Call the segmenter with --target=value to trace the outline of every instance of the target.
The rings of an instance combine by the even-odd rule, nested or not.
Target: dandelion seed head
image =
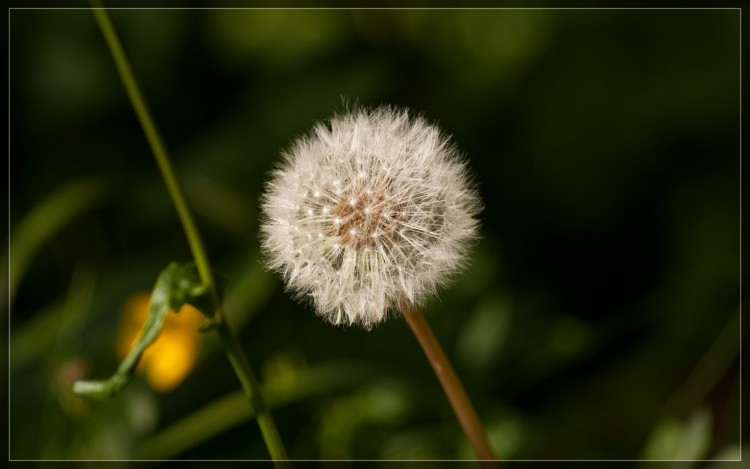
[[[329,122],[318,124],[309,135],[299,138],[283,154],[283,162],[273,173],[262,200],[261,238],[268,266],[282,275],[289,290],[302,298],[309,298],[318,313],[334,324],[358,325],[369,328],[385,319],[390,311],[405,303],[416,304],[433,294],[464,265],[467,253],[478,229],[477,215],[481,207],[461,155],[437,127],[405,110],[383,107],[371,111],[359,109],[333,117]]]

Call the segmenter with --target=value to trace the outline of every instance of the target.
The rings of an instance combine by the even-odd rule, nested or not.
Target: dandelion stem
[[[94,15],[106,41],[118,72],[156,160],[187,237],[202,283],[211,290],[215,300],[219,298],[208,258],[200,235],[172,167],[166,148],[163,143],[143,97],[122,46],[107,12],[99,0],[90,0]],[[277,467],[282,466],[282,461],[287,459],[286,452],[271,414],[262,397],[259,384],[255,378],[247,358],[233,328],[222,315],[220,309],[215,312],[216,318],[214,322],[223,346],[232,366],[240,381],[246,396],[255,415],[268,450]]]
[[[424,351],[447,396],[460,423],[478,459],[490,461],[496,458],[489,444],[484,430],[475,410],[453,368],[441,346],[435,336],[430,326],[420,311],[414,307],[402,306],[402,313]],[[496,463],[491,467],[498,467]]]

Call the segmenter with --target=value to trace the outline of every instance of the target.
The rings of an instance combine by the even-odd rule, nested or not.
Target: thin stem
[[[93,7],[93,13],[102,31],[126,91],[163,176],[167,187],[187,236],[196,264],[200,276],[205,285],[213,289],[214,283],[212,272],[203,248],[202,240],[194,222],[178,181],[172,169],[166,148],[163,143],[143,97],[117,34],[106,10],[102,6],[100,0],[90,0]]]
[[[418,309],[402,305],[402,313],[424,351],[448,398],[454,411],[478,459],[490,461],[496,458],[489,444],[484,430],[475,410],[453,368],[427,321]],[[492,467],[497,467],[497,463]]]
[[[206,251],[180,185],[172,168],[168,154],[150,114],[122,46],[107,12],[102,6],[100,0],[90,0],[93,8],[93,13],[101,29],[129,98],[146,136],[156,160],[187,237],[202,283],[211,290],[217,305],[219,297]],[[271,414],[262,397],[259,384],[255,378],[247,358],[233,329],[218,309],[215,314],[217,330],[223,346],[232,366],[240,381],[245,394],[255,415],[263,437],[270,454],[278,467],[283,465],[279,462],[287,459],[286,452]]]
[[[288,460],[284,446],[271,413],[262,396],[259,384],[255,378],[246,356],[233,329],[224,319],[219,325],[218,332],[223,346],[228,357],[240,380],[242,386],[254,412],[258,424],[273,461]]]

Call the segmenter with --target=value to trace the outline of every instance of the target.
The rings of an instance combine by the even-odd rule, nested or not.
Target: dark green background
[[[352,104],[408,106],[441,126],[469,158],[484,202],[481,237],[468,269],[423,308],[476,406],[501,457],[513,459],[608,459],[737,457],[739,449],[740,159],[740,11],[728,10],[116,10],[111,14],[188,195],[215,267],[227,280],[226,309],[272,401],[282,401],[273,413],[293,459],[452,459],[472,456],[429,365],[403,321],[391,320],[370,332],[330,326],[285,294],[277,275],[263,271],[258,252],[258,195],[281,150],[315,123]],[[144,452],[156,434],[240,387],[214,336],[208,337],[195,372],[175,392],[155,395],[140,376],[117,400],[81,407],[58,376],[62,366],[76,358],[88,360],[93,377],[105,377],[116,368],[113,346],[123,301],[136,291],[148,289],[169,261],[191,259],[184,234],[92,14],[85,10],[11,10],[10,15],[10,241],[42,239],[14,289],[10,326],[10,456],[14,459],[129,459],[133,458],[252,459],[268,457],[256,425],[251,419],[229,426],[226,419],[247,409],[240,398],[217,417],[223,430],[192,448]],[[70,183],[96,205],[63,219],[56,230],[46,216],[21,238],[17,229],[26,215]],[[97,193],[84,180],[106,188]]]

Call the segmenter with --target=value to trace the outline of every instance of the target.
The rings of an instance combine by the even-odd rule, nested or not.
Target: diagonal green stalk
[[[146,136],[186,234],[201,281],[212,293],[217,305],[219,296],[202,239],[194,221],[179,183],[172,168],[168,154],[150,114],[122,46],[107,12],[102,6],[100,0],[90,0],[96,20],[103,34],[129,98]],[[234,330],[218,309],[214,322],[223,346],[233,368],[239,379],[259,426],[269,452],[277,467],[281,467],[287,456],[274,420],[261,394],[260,387]]]

